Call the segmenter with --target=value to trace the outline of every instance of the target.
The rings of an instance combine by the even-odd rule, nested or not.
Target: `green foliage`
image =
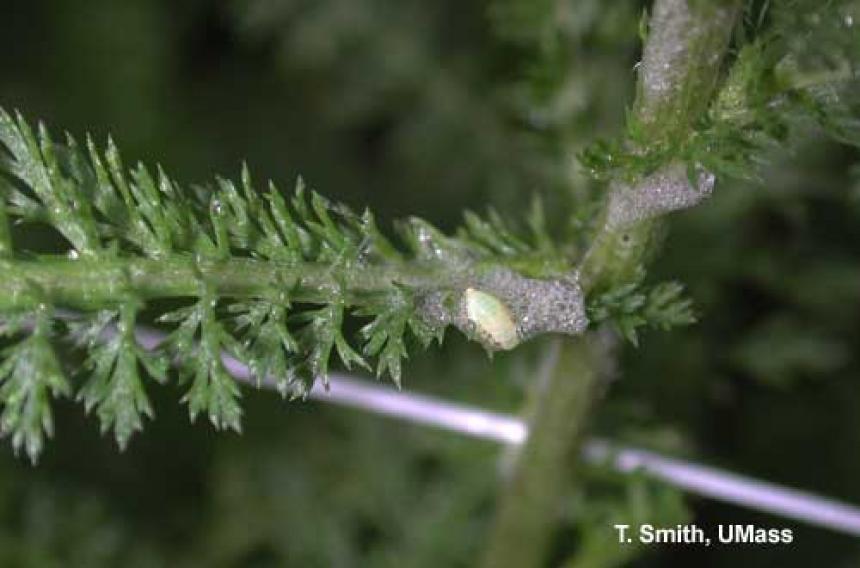
[[[3,200],[0,209],[0,254],[19,264],[9,265],[10,312],[32,308],[38,300],[83,310],[88,313],[72,332],[87,351],[92,376],[77,394],[88,410],[95,409],[104,430],[112,428],[121,447],[153,412],[143,385],[145,373],[164,381],[164,359],[175,358],[189,387],[185,397],[192,418],[204,412],[216,427],[240,428],[240,392],[221,361],[222,350],[247,361],[258,383],[271,380],[285,396],[303,397],[318,376],[325,382],[334,353],[346,367],[375,368],[378,375],[389,374],[398,385],[412,335],[424,346],[443,336],[440,324],[422,317],[419,297],[429,289],[445,288],[475,267],[506,266],[533,278],[556,278],[571,272],[579,243],[558,243],[549,236],[542,206],[538,201],[527,221],[531,234],[526,237],[491,209],[485,219],[467,211],[463,226],[450,238],[419,218],[399,225],[405,251],[385,238],[369,210],[360,215],[307,189],[300,178],[290,200],[271,184],[264,194],[256,190],[246,167],[238,183],[219,177],[213,186],[182,188],[159,168],[154,173],[141,164],[127,170],[112,139],[103,153],[89,136],[83,148],[70,136],[58,144],[41,124],[36,134],[23,119],[0,111],[0,133]],[[634,117],[629,118],[628,141],[617,147],[597,144],[582,156],[597,177],[639,175],[677,157],[721,172],[750,169],[735,158],[749,159],[752,132],[781,130],[767,125],[762,109],[771,109],[776,70],[788,57],[777,30],[789,25],[775,8],[766,30],[744,45],[710,114],[694,129],[689,139],[658,141],[639,151],[648,136]],[[520,75],[533,89],[523,110],[536,110],[563,93],[566,74],[554,62],[567,61],[561,39],[595,40],[547,3],[526,6],[501,0],[489,10],[494,29],[530,66]],[[588,300],[593,323],[609,320],[634,345],[642,326],[664,329],[693,322],[689,301],[682,299],[680,285],[671,283],[644,289],[640,280],[626,284],[615,282]],[[18,277],[16,267],[25,265],[37,272],[41,263],[25,261],[26,252],[17,247],[9,223],[48,224],[71,248],[72,258],[115,267],[103,275],[110,283],[102,293],[58,292],[63,265],[51,277]],[[193,303],[158,318],[174,328],[159,358],[153,359],[138,345],[131,330],[142,309],[163,298],[190,298]],[[171,282],[151,275],[136,262],[145,259],[177,269]],[[343,325],[351,315],[368,320],[353,346]],[[557,150],[566,146],[549,129],[543,135]],[[840,61],[851,59],[850,43],[841,42]],[[731,145],[732,158],[721,151]],[[815,116],[828,116],[823,106]]]
[[[284,397],[290,392],[292,371],[288,360],[288,355],[297,352],[299,348],[298,343],[287,328],[287,312],[290,305],[285,293],[278,302],[254,301],[233,303],[228,308],[234,315],[236,331],[241,333],[249,368],[259,387],[266,378],[274,379],[276,387]]]
[[[131,525],[111,508],[111,503],[90,492],[75,488],[54,486],[42,480],[29,483],[10,483],[5,486],[16,496],[3,504],[0,513],[8,524],[0,534],[0,563],[7,566],[21,566],[44,567],[69,565],[105,568],[119,564],[140,567],[154,567],[168,562],[151,540],[132,530]]]
[[[10,228],[8,220],[8,216],[6,210],[6,204],[4,199],[0,199],[0,259],[1,259],[9,255],[12,251],[12,241],[10,233]]]
[[[804,379],[830,376],[848,362],[848,348],[843,338],[833,337],[808,323],[784,315],[770,318],[755,326],[738,341],[730,356],[735,366],[753,379],[770,386],[786,388]]]
[[[209,290],[203,289],[198,301],[191,306],[179,309],[161,316],[160,321],[179,324],[165,342],[168,352],[175,353],[180,362],[180,369],[185,380],[191,380],[191,387],[182,400],[188,404],[191,421],[195,420],[199,412],[205,412],[213,426],[241,431],[241,409],[239,405],[239,387],[224,366],[222,356],[226,353],[241,357],[241,346],[224,328],[215,316],[216,299]]]
[[[375,318],[359,331],[365,342],[363,351],[366,356],[379,358],[376,369],[377,376],[388,373],[399,387],[401,383],[401,361],[409,356],[405,340],[407,328],[425,348],[435,339],[441,345],[445,328],[435,328],[416,315],[415,306],[415,297],[407,289],[396,289],[393,293],[394,298],[388,302],[386,307],[379,311]],[[368,316],[378,310],[358,311],[357,316]]]
[[[70,395],[70,387],[51,343],[52,328],[50,314],[43,308],[31,314],[7,317],[0,327],[0,336],[9,337],[26,331],[27,326],[33,328],[27,337],[4,350],[2,364],[0,368],[0,400],[4,406],[0,421],[0,431],[5,436],[9,436],[16,453],[23,449],[35,464],[43,448],[45,438],[53,435],[54,426],[50,403],[51,398]]]
[[[576,552],[563,566],[567,568],[609,568],[625,566],[645,551],[634,536],[632,543],[619,546],[616,525],[628,525],[628,535],[634,534],[640,525],[649,524],[656,527],[671,527],[690,522],[691,514],[680,492],[650,479],[642,474],[635,473],[625,478],[619,477],[617,473],[593,471],[590,477],[587,491],[583,491],[578,495],[574,510],[583,512],[578,519],[579,537]]]
[[[468,211],[463,228],[452,238],[416,217],[399,226],[404,247],[399,249],[382,234],[369,210],[360,215],[307,189],[300,177],[293,196],[287,200],[272,184],[263,195],[254,189],[248,169],[243,167],[240,184],[219,177],[213,187],[182,188],[159,168],[155,174],[141,164],[127,171],[113,141],[102,154],[89,136],[84,150],[68,135],[64,144],[56,144],[42,125],[36,136],[23,118],[0,111],[0,140],[2,144],[3,234],[7,295],[0,310],[14,313],[43,303],[84,312],[67,330],[78,347],[87,351],[86,367],[92,374],[76,395],[88,411],[95,410],[104,431],[112,429],[121,448],[153,413],[144,385],[145,374],[164,382],[167,360],[176,360],[188,389],[183,398],[193,419],[204,412],[216,428],[241,429],[240,389],[222,363],[222,352],[248,362],[258,384],[271,380],[284,395],[304,397],[317,377],[325,383],[334,353],[345,367],[372,368],[366,358],[375,358],[377,375],[389,374],[398,386],[412,335],[424,346],[442,338],[444,324],[424,317],[420,303],[426,291],[461,286],[481,270],[504,264],[534,277],[557,277],[570,269],[570,260],[559,253],[546,229],[541,207],[536,204],[529,222],[531,235],[524,237],[492,209],[486,219]],[[161,314],[157,321],[173,329],[158,355],[150,355],[137,342],[132,331],[140,313],[154,301],[173,298],[185,302],[192,304]],[[33,261],[9,229],[10,220],[20,225],[43,223],[57,232],[70,252]],[[367,320],[354,347],[343,330],[349,315]],[[10,359],[7,375],[13,374],[17,359]],[[40,349],[48,344],[47,337],[37,336]],[[39,394],[45,408],[50,397]]]
[[[635,77],[636,25],[645,2],[581,0],[554,3],[500,0],[509,9],[486,15],[487,5],[444,0],[254,0],[236,3],[66,2],[20,3],[0,21],[8,47],[1,63],[4,105],[22,105],[76,131],[120,129],[126,154],[163,157],[184,179],[201,179],[250,155],[254,170],[277,176],[291,163],[319,185],[353,202],[369,201],[383,218],[415,211],[447,227],[458,225],[460,210],[489,202],[517,221],[525,217],[525,194],[542,191],[553,230],[570,222],[577,240],[546,240],[537,250],[576,259],[600,224],[600,194],[568,160],[584,143],[618,132]],[[848,34],[812,33],[798,26],[776,37],[777,19],[752,13],[726,69],[737,89],[718,115],[704,117],[700,127],[707,137],[671,150],[714,160],[722,176],[714,200],[672,223],[673,242],[649,282],[680,277],[696,300],[703,324],[666,338],[648,336],[648,348],[623,359],[622,375],[600,407],[594,431],[615,438],[631,429],[636,444],[653,445],[655,437],[635,420],[645,412],[681,427],[705,456],[742,471],[778,471],[785,481],[856,500],[856,466],[857,396],[852,346],[857,343],[857,200],[845,202],[844,168],[857,157],[836,144],[813,138],[788,160],[781,150],[807,132],[807,119],[788,113],[794,94],[772,107],[780,121],[771,122],[744,92],[772,92],[777,81],[755,68],[764,58],[738,55],[764,31],[774,55],[793,42],[795,54],[837,54],[828,43]],[[244,437],[214,436],[185,426],[186,418],[167,400],[173,388],[153,388],[140,367],[141,383],[158,414],[158,422],[131,452],[118,455],[91,435],[94,429],[61,404],[61,441],[35,472],[0,454],[0,565],[115,566],[233,564],[413,566],[472,565],[482,543],[499,448],[338,410],[313,408],[285,411],[271,397],[244,393]],[[367,335],[391,338],[390,353],[410,352],[409,381],[415,388],[505,411],[515,409],[534,371],[527,347],[486,366],[469,348],[452,341],[440,357],[416,357],[408,334],[397,342],[400,325],[415,297],[407,284],[401,299],[391,290],[345,307],[343,336],[391,311],[391,317]],[[114,221],[131,216],[106,166],[106,202],[120,205],[103,216],[92,199],[101,242],[127,259],[160,248],[159,262],[196,259],[194,233],[206,232],[199,264],[204,275],[221,263],[210,199],[221,187],[185,188],[168,181],[177,194],[159,201],[148,196],[132,171],[120,166],[141,216],[132,223]],[[306,383],[288,373],[307,358],[297,340],[303,324],[290,317],[328,304],[305,301],[288,280],[264,295],[219,298],[214,315],[240,344],[257,377],[275,379],[287,395]],[[600,495],[560,506],[578,515],[555,543],[606,565],[641,550],[610,548],[612,519],[635,519],[632,492],[620,479]],[[28,187],[0,174],[0,192],[22,206],[0,199],[0,259],[36,260],[35,252],[66,253],[69,244],[46,238],[44,211]],[[856,545],[850,539],[808,530],[789,550],[710,549],[714,565],[853,563]],[[297,246],[281,246],[288,234],[271,221],[256,240],[254,260],[282,258],[283,266],[303,261]],[[259,214],[234,215],[226,195],[218,200],[230,221],[214,215],[221,241],[253,237]],[[199,286],[190,286],[178,302],[146,297],[135,319],[147,323],[163,311],[197,301]],[[793,21],[824,14],[833,2],[769,2]],[[160,224],[157,216],[177,200],[189,200],[197,213]],[[17,292],[38,301],[39,290],[20,273],[12,275]],[[649,549],[638,564],[671,563],[672,551]],[[766,190],[753,192],[731,180],[759,173]],[[710,503],[696,510],[697,517],[743,515]],[[486,48],[502,25],[508,31],[500,54]],[[231,245],[230,259],[251,258],[249,245]],[[350,345],[378,370],[362,337]],[[57,33],[34,35],[23,22],[38,21]],[[646,522],[678,523],[654,506]],[[771,384],[790,375],[776,394],[740,375]],[[83,177],[96,177],[84,143]],[[122,305],[87,306],[87,312],[120,312]],[[589,475],[576,485],[591,493],[600,482]],[[164,172],[149,168],[153,188],[160,191]],[[65,138],[55,136],[60,164],[66,163]],[[10,270],[0,269],[4,302],[8,296]],[[751,169],[738,157],[758,164],[774,159],[775,168]],[[65,325],[50,324],[55,348]],[[700,149],[711,140],[722,148],[704,156]],[[648,484],[646,502],[666,488]],[[732,120],[750,129],[736,140]],[[451,448],[426,447],[427,435]],[[706,129],[716,118],[725,128],[718,133]],[[376,265],[362,255],[345,263]],[[287,192],[279,195],[297,222]],[[87,373],[69,389],[79,394]],[[621,146],[611,157],[629,161]],[[755,65],[741,74],[741,58]],[[747,85],[742,76],[765,79]]]
[[[595,326],[608,321],[619,331],[622,336],[635,346],[639,345],[638,328],[647,327],[666,331],[676,327],[689,325],[697,321],[692,309],[692,302],[683,296],[683,286],[677,282],[666,282],[648,287],[640,279],[631,283],[620,285],[593,295],[588,306],[589,319]]]
[[[860,66],[860,49],[854,24],[858,17],[856,1],[844,0],[823,3],[804,0],[764,2],[760,12],[751,12],[754,2],[749,5],[745,24],[739,31],[734,57],[718,93],[705,116],[698,120],[688,135],[654,141],[650,127],[630,114],[625,138],[615,141],[599,140],[580,154],[580,160],[587,171],[601,179],[618,178],[635,179],[674,159],[680,159],[692,167],[703,167],[719,176],[740,179],[758,179],[764,163],[771,159],[776,149],[791,145],[812,128],[817,128],[843,143],[860,146],[860,124],[857,120],[857,73]]]
[[[20,116],[15,121],[4,111],[0,109],[0,139],[13,157],[2,162],[5,170],[30,188],[33,195],[29,196],[13,189],[9,198],[10,204],[17,208],[17,212],[29,218],[39,218],[52,224],[64,236],[79,254],[94,256],[101,248],[90,202],[81,185],[63,174],[57,149],[44,126],[40,124],[38,139],[30,127]]]
[[[152,377],[161,382],[166,381],[167,361],[165,357],[144,350],[136,341],[134,331],[136,313],[133,302],[122,306],[119,311],[102,311],[89,321],[70,322],[71,336],[88,349],[88,357],[85,366],[92,374],[76,397],[83,402],[88,413],[95,407],[103,432],[113,428],[117,443],[122,450],[126,447],[132,435],[143,428],[143,416],[153,419],[154,413],[144,388],[140,372],[141,366]]]
[[[520,73],[517,83],[519,91],[516,101],[522,111],[549,103],[567,76],[565,65],[569,64],[570,55],[565,48],[565,31],[559,6],[552,0],[538,0],[526,3],[514,0],[495,0],[489,4],[488,13],[494,32],[504,45],[509,46],[512,68]]]
[[[308,355],[304,365],[313,377],[321,377],[326,384],[330,357],[333,350],[336,351],[344,365],[349,369],[354,364],[367,368],[367,365],[361,356],[352,348],[344,337],[342,330],[345,307],[343,303],[336,301],[319,309],[303,312],[297,316],[297,321],[304,324],[299,334],[301,344],[305,345]]]

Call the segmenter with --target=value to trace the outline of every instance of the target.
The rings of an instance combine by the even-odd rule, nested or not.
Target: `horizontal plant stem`
[[[44,303],[83,309],[96,309],[114,305],[131,296],[147,299],[199,296],[202,285],[210,287],[218,296],[239,297],[273,297],[284,291],[291,301],[318,303],[330,301],[334,292],[347,301],[359,299],[389,290],[395,282],[409,287],[433,289],[444,286],[449,276],[436,266],[418,263],[400,266],[345,268],[319,263],[300,263],[289,265],[253,259],[201,260],[190,257],[176,257],[164,259],[82,258],[53,257],[34,260],[0,260],[0,311],[11,311],[32,309]]]

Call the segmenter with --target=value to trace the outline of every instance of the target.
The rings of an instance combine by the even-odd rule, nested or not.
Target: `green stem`
[[[535,384],[537,406],[529,437],[519,456],[510,482],[504,486],[482,565],[487,568],[528,568],[540,566],[545,562],[558,508],[558,497],[566,492],[571,482],[570,465],[580,453],[582,440],[600,390],[600,370],[606,363],[606,358],[593,338],[585,337],[566,343],[546,385]],[[726,50],[738,11],[740,0],[704,2],[688,0],[655,0],[648,37],[644,49],[633,121],[648,133],[648,139],[656,143],[687,132],[712,99],[723,54]],[[596,235],[580,267],[581,282],[586,293],[604,283],[624,282],[648,256],[658,221],[648,220],[620,230],[604,225]]]
[[[250,259],[233,259],[221,261],[196,260],[191,257],[178,257],[163,259],[74,259],[55,257],[32,261],[14,260],[0,260],[0,312],[32,309],[44,302],[81,309],[96,309],[116,304],[119,299],[132,295],[144,299],[179,297],[193,297],[199,295],[201,282],[207,284],[220,296],[237,297],[270,297],[287,288],[291,299],[301,302],[327,302],[333,291],[337,291],[348,299],[356,299],[390,290],[394,282],[416,288],[437,288],[445,284],[438,266],[410,265],[407,270],[401,267],[367,267],[359,270],[338,268],[327,264],[309,263],[286,265]]]
[[[654,5],[640,71],[635,111],[631,119],[645,133],[649,144],[660,144],[668,138],[684,136],[713,99],[723,55],[727,48],[739,9],[740,0],[700,2],[689,0],[657,0]],[[654,234],[661,222],[648,220],[620,230],[603,225],[596,235],[580,266],[580,272],[583,288],[587,292],[604,284],[628,281],[650,252]]]
[[[2,236],[0,232],[0,311],[18,311],[32,309],[45,302],[67,307],[83,309],[98,309],[115,304],[123,298],[133,296],[145,300],[163,298],[199,296],[201,283],[205,283],[220,297],[276,297],[286,289],[291,300],[298,302],[323,303],[330,301],[333,292],[348,303],[359,304],[375,295],[389,293],[396,284],[416,290],[433,290],[457,286],[481,271],[503,266],[517,269],[530,268],[525,260],[513,257],[504,263],[476,263],[470,272],[464,273],[444,264],[418,261],[362,266],[306,262],[291,264],[245,258],[234,258],[223,260],[203,260],[188,256],[177,256],[160,259],[117,257],[94,257],[71,258],[65,256],[41,257],[37,260],[22,260],[3,257]],[[547,264],[538,260],[540,266]]]
[[[482,565],[487,568],[514,567],[530,567],[539,565],[553,536],[560,491],[570,483],[571,471],[566,465],[574,462],[574,454],[580,446],[592,409],[602,390],[598,369],[604,356],[603,349],[594,338],[583,338],[572,341],[554,340],[550,347],[548,373],[533,391],[532,417],[529,440],[518,456],[518,465],[504,487],[496,519]]]
[[[658,0],[654,3],[639,73],[638,90],[633,119],[647,129],[649,139],[657,140],[685,132],[708,107],[719,79],[723,55],[727,49],[741,4],[740,0]]]

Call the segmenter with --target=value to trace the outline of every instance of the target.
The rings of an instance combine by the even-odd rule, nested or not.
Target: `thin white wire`
[[[604,440],[592,439],[585,443],[582,456],[590,463],[605,463],[621,472],[643,471],[655,478],[694,494],[860,537],[860,507],[840,502],[826,497],[675,458],[666,457],[650,451],[614,444]],[[460,433],[476,438],[514,445],[522,444],[528,436],[528,426],[522,419],[424,395],[402,392],[345,375],[330,375],[328,391],[318,384],[309,392],[312,399],[358,409],[415,423]],[[239,381],[248,383],[252,380],[248,368],[238,360],[225,355],[223,359],[227,370]],[[156,331],[142,328],[137,330],[138,339],[144,347],[152,349],[164,339],[164,335]]]

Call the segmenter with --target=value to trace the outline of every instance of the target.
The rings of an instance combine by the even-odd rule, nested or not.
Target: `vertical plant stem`
[[[536,384],[534,416],[526,443],[520,453],[512,475],[504,486],[482,564],[486,568],[530,568],[544,565],[557,516],[558,497],[568,489],[572,479],[570,464],[575,463],[590,417],[599,398],[601,369],[607,364],[605,351],[593,335],[564,343],[546,384]],[[740,3],[736,0],[700,2],[693,0],[656,0],[653,7],[648,36],[644,47],[633,120],[649,132],[649,138],[658,144],[669,137],[684,136],[708,105],[716,86],[723,55],[727,49]],[[587,293],[597,283],[622,280],[646,258],[655,221],[649,220],[620,232],[607,227],[597,234],[581,268]]]
[[[539,564],[549,545],[556,519],[559,491],[570,483],[571,472],[566,465],[575,462],[573,453],[579,449],[591,411],[602,390],[599,369],[604,350],[594,336],[573,340],[556,339],[550,347],[548,372],[533,393],[529,440],[517,457],[518,463],[507,482],[500,504],[489,547],[485,552],[482,566],[487,568],[512,567],[530,567]]]

